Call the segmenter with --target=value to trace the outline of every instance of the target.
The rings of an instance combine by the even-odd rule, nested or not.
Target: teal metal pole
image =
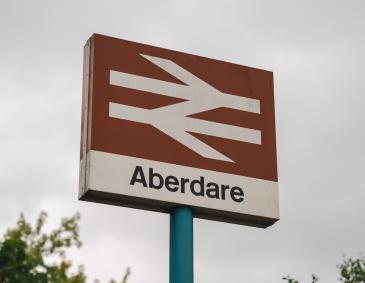
[[[193,210],[189,207],[180,207],[173,210],[170,215],[170,266],[169,283],[193,283],[194,279],[193,272]]]

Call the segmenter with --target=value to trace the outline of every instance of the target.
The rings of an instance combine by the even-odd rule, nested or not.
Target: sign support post
[[[193,283],[194,279],[193,272],[193,210],[189,207],[180,207],[173,210],[170,215],[170,272],[169,276],[170,278],[169,283]]]

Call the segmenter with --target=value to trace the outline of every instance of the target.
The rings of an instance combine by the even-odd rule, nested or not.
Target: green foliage
[[[340,272],[340,276],[339,280],[342,282],[347,283],[365,283],[365,259],[364,255],[360,255],[359,258],[354,259],[352,258],[347,258],[345,257],[343,261],[338,267]],[[288,283],[299,283],[299,281],[294,279],[290,276],[286,276],[286,277],[281,278]],[[318,282],[319,278],[317,276],[313,275],[312,276],[312,283]]]
[[[287,281],[289,283],[297,283],[300,282],[296,280],[290,277],[292,276],[288,275],[282,278],[282,279]]]
[[[72,262],[66,258],[66,252],[69,248],[74,247],[80,248],[79,231],[78,222],[80,218],[79,213],[69,218],[62,218],[59,228],[53,230],[48,233],[44,232],[44,226],[48,216],[45,212],[41,212],[35,223],[34,227],[26,221],[22,213],[15,228],[8,230],[0,241],[0,283],[86,283],[86,276],[82,266],[79,266],[77,270],[72,273]],[[130,274],[129,268],[121,282],[126,283],[128,277]]]
[[[0,282],[9,283],[46,283],[50,282],[55,283],[84,283],[86,279],[81,266],[76,273],[70,274],[71,262],[66,259],[65,253],[67,249],[73,246],[80,247],[81,243],[79,240],[79,231],[77,223],[79,219],[79,215],[77,214],[70,218],[66,218],[62,219],[60,227],[48,233],[42,232],[47,218],[47,213],[43,212],[39,215],[34,228],[26,221],[23,214],[19,218],[16,228],[7,230],[0,244]],[[46,262],[51,256],[55,256],[58,260],[52,263]]]
[[[282,279],[287,281],[289,283],[299,283],[299,281],[295,279],[291,278],[292,277],[288,275],[288,276],[282,278]],[[318,281],[319,279],[316,275],[312,274],[312,283],[314,283]]]
[[[340,281],[346,283],[356,283],[365,282],[365,257],[361,254],[360,257],[356,259],[349,258],[345,258],[342,264],[339,266],[340,272],[341,278],[340,276]]]

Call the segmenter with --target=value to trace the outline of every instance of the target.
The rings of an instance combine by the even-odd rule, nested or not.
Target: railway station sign
[[[110,37],[94,34],[87,42],[84,49],[84,62],[80,177],[79,198],[83,200],[169,213],[178,206],[188,206],[194,209],[194,217],[261,227],[269,226],[279,219],[278,184],[276,153],[273,79],[272,72]]]

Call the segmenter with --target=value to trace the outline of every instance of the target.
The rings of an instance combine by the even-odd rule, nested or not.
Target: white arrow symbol
[[[208,121],[187,117],[189,115],[205,111],[222,107],[230,108],[260,114],[260,104],[259,100],[223,93],[197,77],[170,60],[140,54],[140,55],[186,84],[184,85],[126,73],[110,70],[110,84],[113,85],[163,95],[185,99],[186,101],[150,110],[109,102],[109,116],[115,118],[133,121],[152,125],[172,138],[183,144],[203,157],[225,161],[234,162],[226,156],[189,134],[188,132],[192,132],[251,143],[257,144],[261,145],[261,131],[252,129]]]

